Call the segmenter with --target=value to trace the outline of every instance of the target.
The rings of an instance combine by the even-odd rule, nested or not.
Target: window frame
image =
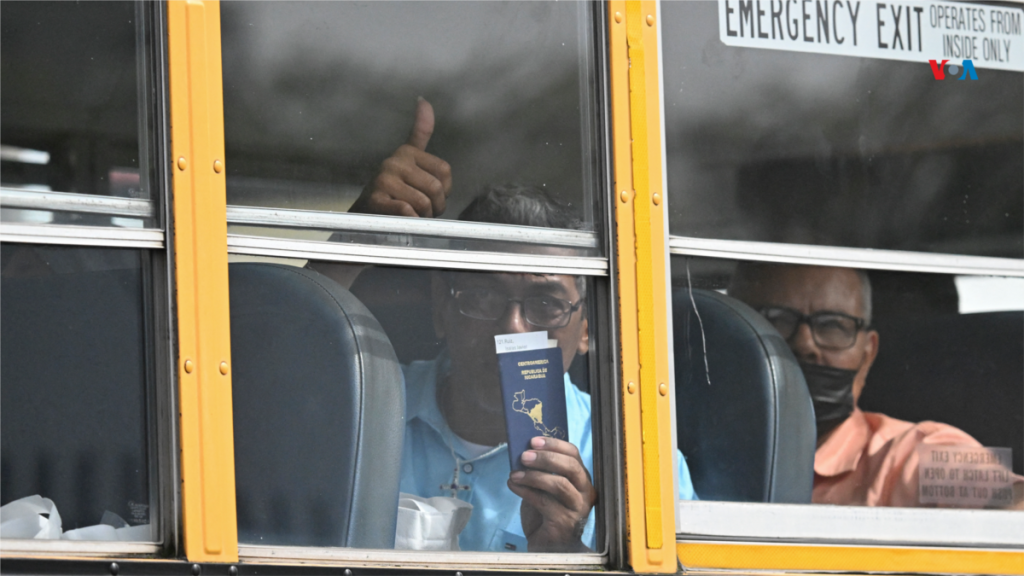
[[[367,233],[382,238],[393,235],[407,239],[431,238],[493,242],[498,244],[497,249],[487,246],[465,250],[421,248],[420,257],[460,269],[487,269],[511,271],[529,271],[529,262],[539,262],[570,274],[607,276],[611,245],[606,239],[613,234],[594,207],[607,204],[601,193],[605,191],[603,167],[608,162],[599,155],[610,150],[606,141],[600,140],[602,127],[583,122],[581,139],[586,150],[581,187],[594,193],[592,200],[583,203],[584,221],[593,225],[593,230],[566,230],[510,225],[494,225],[445,219],[420,219],[352,213],[292,209],[228,204],[227,210],[229,250],[231,254],[293,258],[313,258],[331,261],[386,265],[417,266],[416,259],[402,259],[397,251],[383,249],[387,244],[290,239],[285,242],[274,237],[252,232],[251,226],[273,229],[310,229],[346,233]],[[578,10],[587,12],[588,23],[579,19],[580,49],[587,42],[590,58],[580,64],[580,114],[591,119],[607,114],[607,34],[604,11],[596,3],[580,2]],[[523,251],[519,257],[508,257],[515,252],[501,251],[504,245],[528,248],[534,244],[597,252],[560,258]],[[479,265],[494,261],[505,267],[486,268]],[[246,233],[233,231],[232,226],[246,226]],[[465,266],[466,257],[477,261]],[[584,82],[589,68],[590,84]]]
[[[608,51],[606,14],[601,5],[586,3],[579,8],[588,11],[587,41],[593,57],[589,64],[592,75],[594,108],[584,124],[596,146],[591,152],[592,181],[583,180],[592,193],[586,211],[592,211],[595,231],[576,231],[443,220],[426,221],[408,218],[227,205],[227,224],[345,232],[364,232],[500,242],[513,246],[549,245],[558,247],[596,249],[596,256],[558,256],[507,251],[453,250],[275,238],[231,232],[227,234],[228,254],[233,255],[311,259],[347,263],[490,272],[541,272],[593,277],[589,309],[592,350],[588,355],[594,437],[594,468],[602,471],[594,481],[602,496],[597,502],[599,552],[577,554],[462,552],[448,553],[238,544],[239,559],[248,562],[314,563],[325,566],[367,566],[396,565],[437,569],[457,567],[479,568],[597,570],[625,567],[624,484],[621,463],[622,429],[617,366],[619,333],[614,296],[617,292],[614,251],[614,219],[609,192],[613,189],[611,112],[607,76]]]
[[[150,518],[154,539],[146,542],[127,542],[7,539],[3,541],[0,556],[3,560],[28,556],[139,557],[177,554],[180,529],[180,492],[177,433],[177,400],[174,382],[175,301],[174,294],[175,271],[172,235],[173,217],[170,209],[172,197],[168,171],[169,129],[167,77],[166,23],[162,4],[135,1],[136,57],[138,75],[140,173],[147,175],[151,199],[143,201],[69,193],[38,193],[6,188],[0,190],[0,198],[7,207],[39,208],[112,215],[136,215],[143,210],[163,226],[136,229],[101,226],[72,226],[61,224],[3,224],[0,228],[0,242],[14,244],[37,244],[67,247],[95,247],[137,249],[141,260],[143,320],[148,345],[144,359],[146,385],[146,460],[148,465]],[[14,207],[7,203],[12,196]]]
[[[1005,511],[842,507],[828,506],[677,501],[677,555],[683,567],[701,569],[892,571],[963,573],[1022,573],[1021,554],[1024,549],[1024,535],[1024,514]],[[696,256],[709,258],[848,267],[879,270],[1024,277],[1024,260],[937,253],[697,238],[669,235],[665,240],[672,256]],[[928,529],[927,536],[911,539],[894,537],[893,521],[910,522],[903,529]],[[981,539],[958,527],[965,521],[976,525],[995,521]],[[659,69],[664,63],[659,0],[658,35]],[[666,165],[669,158],[662,124],[662,166]],[[766,529],[780,524],[780,516],[786,516],[782,529]],[[663,174],[663,184],[668,191],[667,174]],[[671,390],[675,393],[674,370]]]

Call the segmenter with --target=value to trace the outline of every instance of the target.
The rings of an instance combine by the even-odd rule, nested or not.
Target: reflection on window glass
[[[1024,505],[1024,454],[1024,304],[1012,305],[1017,280],[677,257],[672,262],[675,313],[677,384],[681,409],[680,446],[689,460],[698,493],[713,480],[705,499],[738,501],[779,501],[750,498],[745,482],[772,482],[772,459],[784,459],[783,466],[804,468],[803,474],[814,479],[793,501],[834,505],[1019,509]],[[961,312],[960,302],[983,280],[989,294],[1001,293],[1003,304],[998,310]],[[771,390],[785,390],[794,377],[805,392],[799,402],[811,406],[811,417]],[[739,440],[730,453],[712,451],[722,435]],[[784,352],[770,361],[781,368],[772,372],[762,355],[785,342]],[[773,429],[763,425],[766,412],[784,420]],[[786,436],[766,443],[764,430],[779,430]],[[730,421],[701,417],[701,413],[731,413]],[[749,461],[770,463],[754,470]],[[746,475],[738,481],[729,475],[741,471]],[[812,419],[812,427],[791,420]],[[716,397],[707,387],[722,391]]]
[[[0,365],[2,444],[0,479],[3,507],[2,538],[141,541],[152,540],[147,437],[147,365],[141,256],[137,250],[52,247],[40,245],[5,244],[2,248],[2,359]]]
[[[150,197],[145,175],[139,177],[146,160],[140,160],[137,47],[137,6],[131,2],[9,2],[2,5],[2,62],[2,145],[0,149],[0,184],[6,188],[91,194],[137,199]],[[47,221],[76,223],[71,215],[49,214]]]
[[[750,2],[723,2],[671,2],[663,5],[667,166],[672,234],[693,237],[889,249],[1024,258],[1024,82],[1018,59],[999,70],[986,63],[990,49],[973,57],[977,79],[957,80],[961,55],[915,52],[894,55],[874,46],[892,42],[896,4],[878,9],[868,2],[761,2],[761,34],[776,34],[771,11],[784,5],[793,10],[777,21],[787,24],[807,11],[811,41],[756,40],[776,49],[729,46],[726,27],[719,28],[728,7],[732,32],[738,34],[742,15],[747,41],[752,33]],[[1012,47],[1012,58],[1021,57],[1021,8],[1011,5],[999,11],[983,6],[987,33]],[[943,81],[936,80],[928,59],[949,60]],[[854,48],[848,11],[859,10],[859,37]],[[840,29],[844,48],[823,38],[833,29]],[[958,45],[965,33],[943,28],[932,35],[956,36]],[[902,40],[911,21],[900,4]],[[1012,26],[992,28],[1005,11]],[[821,5],[834,20],[820,23]],[[926,8],[920,25],[928,29],[931,21]],[[914,23],[914,49],[921,37]],[[886,33],[880,41],[876,28]],[[838,50],[849,55],[826,54]]]
[[[229,204],[447,218],[458,214],[483,186],[515,183],[547,189],[562,202],[577,208],[588,223],[594,156],[591,132],[594,115],[590,7],[579,3],[409,2],[365,3],[235,2],[222,5],[226,145],[228,158],[228,196]]]

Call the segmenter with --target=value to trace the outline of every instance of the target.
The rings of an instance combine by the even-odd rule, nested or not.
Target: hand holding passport
[[[568,441],[568,427],[563,379],[562,353],[555,340],[548,340],[546,331],[535,332],[495,336],[509,449],[510,466],[513,471],[525,469],[521,461],[521,454],[529,448],[530,440],[537,435]]]
[[[556,340],[548,340],[546,331],[495,336],[509,451],[511,474],[508,487],[523,499],[521,510],[523,528],[531,552],[549,551],[570,552],[588,550],[581,542],[582,531],[597,495],[577,448],[569,442],[562,351]]]

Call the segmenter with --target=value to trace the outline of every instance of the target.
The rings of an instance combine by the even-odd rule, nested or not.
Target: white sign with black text
[[[975,68],[1024,71],[1024,8],[957,2],[923,1],[883,2],[855,0],[718,0],[720,40],[728,46],[768,49],[919,62],[926,65],[929,60],[947,60],[960,66],[964,60],[971,60]]]

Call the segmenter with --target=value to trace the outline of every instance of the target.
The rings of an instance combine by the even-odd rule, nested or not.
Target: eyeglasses
[[[551,296],[531,296],[520,299],[509,298],[504,294],[483,288],[462,290],[451,289],[451,294],[456,303],[460,313],[473,319],[494,321],[503,317],[511,302],[519,303],[522,307],[524,318],[530,324],[539,328],[559,328],[567,326],[572,315],[584,303],[582,298],[575,303]]]
[[[866,327],[866,320],[841,313],[824,311],[806,315],[792,309],[784,307],[765,307],[758,310],[777,329],[784,339],[788,341],[796,334],[800,325],[806,323],[810,328],[814,342],[821,348],[836,350],[842,350],[852,347],[856,341],[857,333]]]

